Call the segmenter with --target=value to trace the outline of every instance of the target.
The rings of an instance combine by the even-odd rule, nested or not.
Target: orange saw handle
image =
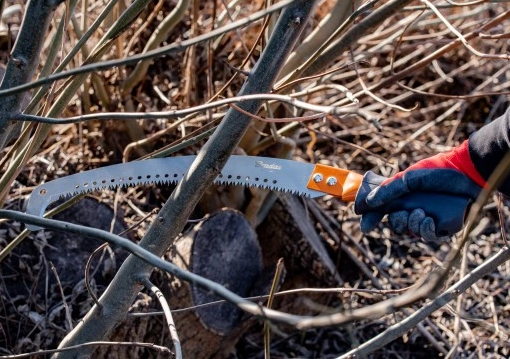
[[[463,228],[464,222],[472,201],[470,197],[436,192],[415,192],[407,194],[382,207],[374,208],[369,207],[365,201],[369,193],[380,185],[386,178],[369,171],[363,176],[354,172],[329,166],[317,164],[308,182],[308,188],[316,190],[333,195],[346,202],[355,201],[354,210],[356,214],[363,214],[376,211],[385,214],[401,211],[406,211],[410,212],[416,209],[422,209],[427,215],[433,219],[436,227],[436,235],[440,237],[455,234]]]
[[[347,202],[351,202],[355,200],[357,192],[361,185],[363,180],[363,176],[354,172],[348,170],[331,167],[326,165],[316,164],[307,186],[308,188],[332,195],[339,198],[343,201]]]

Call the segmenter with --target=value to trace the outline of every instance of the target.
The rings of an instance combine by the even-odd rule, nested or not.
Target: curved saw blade
[[[29,198],[26,213],[42,217],[47,207],[52,203],[63,198],[68,198],[75,195],[119,187],[145,185],[153,183],[162,185],[178,183],[184,176],[197,156],[182,156],[178,157],[159,158],[113,165],[82,172],[64,177],[39,185],[34,189]],[[314,169],[314,165],[295,161],[263,157],[245,156],[232,156],[213,183],[224,185],[236,185],[269,189],[314,198],[325,194],[322,192],[307,188],[307,184]],[[42,228],[32,225],[27,225],[28,229],[34,231]]]

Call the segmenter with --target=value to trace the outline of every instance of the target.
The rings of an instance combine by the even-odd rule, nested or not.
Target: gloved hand
[[[448,152],[439,154],[420,161],[385,181],[368,195],[365,201],[368,206],[375,209],[389,203],[399,197],[412,192],[440,192],[468,196],[476,200],[481,188],[485,186],[486,182],[476,169],[470,157],[468,145],[468,139],[459,146]],[[434,221],[421,209],[416,209],[410,212],[404,211],[389,213],[389,223],[393,230],[398,234],[410,232],[427,240],[437,240]],[[384,213],[374,211],[362,215],[361,222],[361,231],[367,233],[374,229],[384,216]]]

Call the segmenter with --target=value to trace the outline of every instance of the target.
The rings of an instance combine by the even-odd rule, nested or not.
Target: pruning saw
[[[252,156],[231,156],[221,172],[214,181],[215,184],[254,187],[289,193],[310,198],[315,198],[327,195],[334,196],[345,202],[354,202],[354,210],[357,215],[373,211],[377,211],[385,214],[402,210],[411,211],[418,208],[423,209],[427,215],[433,218],[436,226],[436,235],[441,236],[452,235],[462,228],[471,203],[470,197],[434,192],[419,192],[405,195],[383,207],[375,209],[368,207],[365,201],[368,194],[387,178],[368,171],[363,175],[348,170],[320,164],[313,164],[291,160]],[[175,184],[185,176],[196,156],[177,156],[179,157],[158,158],[113,165],[86,171],[50,181],[35,187],[29,198],[26,213],[43,217],[46,209],[50,204],[60,199],[100,190],[154,183],[160,185]],[[42,229],[37,226],[27,224],[27,228],[32,231]]]

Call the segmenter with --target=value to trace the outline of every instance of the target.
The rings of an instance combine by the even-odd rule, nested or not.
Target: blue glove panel
[[[389,215],[389,224],[398,235],[409,232],[422,237],[427,240],[435,240],[448,235],[452,235],[463,228],[465,216],[473,199],[477,196],[481,189],[465,176],[455,170],[447,169],[420,170],[406,172],[403,177],[397,177],[385,185],[380,184],[388,179],[368,171],[365,175],[361,186],[356,197],[355,212],[362,215],[361,222],[361,230],[366,233],[374,229],[387,213]]]
[[[366,202],[369,207],[376,208],[384,205],[406,194],[416,192],[436,192],[461,195],[469,197],[475,200],[480,192],[481,188],[459,171],[451,169],[418,169],[404,172],[402,176],[393,179],[388,183],[380,186],[371,192],[366,198]]]

